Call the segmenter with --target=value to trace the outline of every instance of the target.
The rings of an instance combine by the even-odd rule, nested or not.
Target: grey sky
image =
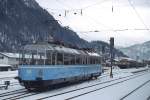
[[[115,37],[115,43],[119,46],[128,46],[139,43],[145,42],[150,40],[150,30],[144,30],[150,28],[150,19],[149,21],[150,15],[150,0],[35,0],[44,8],[49,8],[47,9],[56,19],[60,20],[60,23],[65,26],[68,26],[79,34],[80,37],[85,39],[89,41],[95,40],[99,40],[108,41],[111,36]],[[81,11],[80,9],[84,10],[83,11],[83,15],[81,17]],[[65,10],[67,10],[66,17],[65,14]],[[96,30],[98,30],[98,32],[92,32]],[[112,4],[113,6],[113,13],[112,10]],[[73,14],[76,13],[78,14]]]

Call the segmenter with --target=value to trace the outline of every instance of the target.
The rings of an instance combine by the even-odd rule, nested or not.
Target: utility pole
[[[110,54],[111,66],[110,74],[110,78],[113,78],[112,68],[113,64],[114,56],[114,37],[111,37],[110,40]]]
[[[106,46],[102,45],[102,62],[101,62],[105,67],[105,47]]]

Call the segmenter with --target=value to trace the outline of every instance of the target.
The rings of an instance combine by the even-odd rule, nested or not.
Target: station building
[[[19,62],[19,53],[10,53],[4,52],[0,52],[0,71],[14,70],[17,69]]]

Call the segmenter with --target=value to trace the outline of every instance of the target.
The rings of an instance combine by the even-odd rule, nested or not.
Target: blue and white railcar
[[[19,79],[20,83],[26,87],[28,89],[33,89],[47,87],[57,84],[75,82],[81,80],[85,80],[100,76],[102,71],[102,68],[100,64],[101,58],[97,53],[88,52],[86,51],[69,48],[62,46],[51,44],[32,44],[34,45],[29,45],[25,46],[23,52],[20,56],[21,60],[20,59],[19,74]]]

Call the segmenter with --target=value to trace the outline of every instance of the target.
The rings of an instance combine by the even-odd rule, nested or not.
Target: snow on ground
[[[7,90],[3,89],[5,88],[1,89],[0,90],[0,94],[8,92],[17,90],[24,89],[24,87],[18,84],[16,85],[9,86]]]
[[[136,92],[131,95],[124,100],[146,100],[149,95],[150,97],[150,83],[147,84],[142,87],[144,88],[141,88]]]
[[[15,86],[18,85],[19,87],[18,83],[19,85],[18,80],[14,79],[14,77],[18,76],[17,73],[18,75],[18,71],[3,71],[5,72],[0,72],[0,87],[4,86],[5,81],[10,81],[10,85],[12,85],[8,87],[9,89],[10,90],[6,90],[2,89],[0,92],[0,93],[3,92],[9,91],[15,88],[19,88]]]
[[[16,77],[18,73],[18,71],[3,71],[5,72],[0,72],[0,86],[4,84],[5,81],[10,81],[10,83],[17,83],[19,81],[13,78]]]
[[[121,83],[117,85],[114,85],[110,87],[85,95],[78,98],[75,98],[75,100],[92,100],[90,99],[98,100],[102,99],[103,100],[119,100],[120,98],[128,93],[140,85],[148,80],[150,80],[150,73],[147,74],[134,79],[126,81],[126,82]],[[88,86],[99,83],[107,82],[108,81],[113,80],[124,77],[129,76],[135,74],[131,72],[133,72],[146,69],[148,68],[140,68],[138,69],[113,69],[113,73],[114,77],[112,78],[109,77],[109,70],[102,74],[98,79],[84,82],[82,83],[69,86],[57,89],[44,92],[41,93],[36,95],[24,98],[21,99],[26,100],[30,100],[28,99],[36,100],[36,99],[50,95],[54,95],[55,94],[64,92],[76,89],[83,87]],[[137,91],[139,92],[134,93],[126,99],[129,100],[143,100],[150,96],[150,83],[148,83],[142,88]],[[87,89],[83,91],[82,90],[71,94],[72,93],[67,94],[63,96],[60,96],[52,98],[51,100],[63,100],[68,97],[84,92],[101,87],[114,83],[112,82],[109,83],[100,85],[101,86],[96,87],[92,87]],[[14,77],[17,76],[18,71],[11,71],[7,72],[0,72],[0,78],[8,76],[10,77]],[[8,90],[1,90],[0,93],[2,93],[6,92],[20,89],[24,89],[24,87],[23,87],[18,84],[19,85],[14,85],[9,87]],[[16,80],[15,80],[16,83],[18,81]],[[14,80],[12,81],[13,82],[15,81]],[[47,99],[50,100],[50,99],[51,98]],[[1,79],[0,81],[2,81]]]
[[[62,88],[46,92],[42,93],[41,94],[26,98],[23,99],[26,100],[30,100],[28,99],[36,100],[36,99],[50,95],[53,95],[68,91],[75,90],[82,87],[90,86],[94,84],[101,83],[112,80],[117,79],[123,77],[125,77],[131,75],[131,73],[126,73],[118,75],[120,73],[114,73],[114,78],[112,78],[108,77],[108,73],[106,74],[105,74],[101,76],[96,80],[88,81],[78,84],[69,86]],[[52,100],[56,99],[54,100],[64,100],[64,98],[62,99],[62,97],[60,98],[54,98],[50,99]]]
[[[94,92],[80,97],[73,100],[92,100],[90,99],[94,98],[94,100],[100,100],[98,99],[109,100],[120,100],[121,98],[122,97],[129,93],[130,91],[134,90],[134,89],[148,80],[150,80],[150,72],[149,74],[142,76],[139,77],[132,80],[127,81],[120,84],[116,85],[103,89],[99,91]],[[130,96],[125,99],[126,100],[126,99],[129,100],[146,100],[144,99],[148,97],[149,95],[150,97],[150,85],[149,85],[150,83],[148,84],[143,88],[139,90],[141,91],[136,92],[135,94]],[[149,88],[146,88],[147,87]]]
[[[0,72],[0,78],[9,77],[16,77],[18,73],[18,71],[2,71],[4,72]]]

